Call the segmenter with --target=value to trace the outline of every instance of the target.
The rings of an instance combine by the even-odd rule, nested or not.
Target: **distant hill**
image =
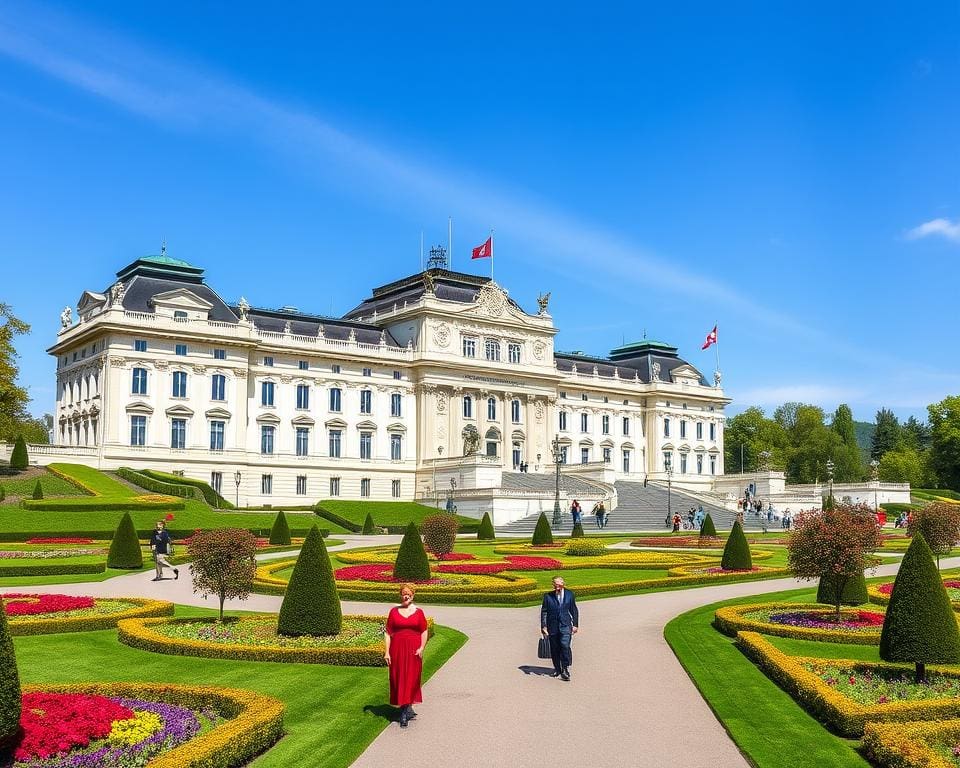
[[[861,451],[861,456],[865,466],[869,463],[873,435],[876,428],[874,423],[858,421],[853,421],[856,439]]]

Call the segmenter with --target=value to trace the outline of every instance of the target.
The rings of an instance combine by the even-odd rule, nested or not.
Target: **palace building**
[[[228,499],[245,506],[309,504],[327,498],[442,501],[453,497],[461,514],[492,512],[498,524],[553,505],[555,459],[566,482],[580,481],[579,494],[615,501],[618,484],[660,480],[693,491],[710,491],[723,466],[724,397],[718,374],[711,384],[669,344],[646,340],[613,349],[606,358],[557,351],[548,293],[530,313],[490,278],[446,270],[442,256],[427,270],[380,287],[341,318],[311,315],[292,307],[260,310],[243,299],[229,305],[205,282],[203,270],[163,254],[138,259],[117,273],[117,280],[104,291],[84,291],[74,312],[65,308],[56,342],[48,351],[57,358],[57,399],[52,453],[103,468],[161,469],[205,480]]]

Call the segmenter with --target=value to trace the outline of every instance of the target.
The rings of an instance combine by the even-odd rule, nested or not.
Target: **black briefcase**
[[[538,644],[538,659],[550,659],[551,655],[550,642],[549,638],[545,636],[540,636]]]

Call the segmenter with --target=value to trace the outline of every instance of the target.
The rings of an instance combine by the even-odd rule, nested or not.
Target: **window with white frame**
[[[567,412],[562,410],[558,413],[559,417],[559,431],[567,431]]]
[[[342,431],[339,429],[331,429],[329,432],[329,456],[333,458],[341,458],[341,445]]]
[[[273,407],[275,399],[275,383],[271,381],[263,381],[261,384],[261,405],[267,407]]]
[[[298,369],[301,370],[309,370],[309,361],[305,360],[299,360],[298,363]]]
[[[476,348],[477,342],[476,338],[470,337],[463,337],[462,342],[462,352],[464,357],[471,358],[476,358]]]
[[[622,417],[622,432],[625,437],[630,435],[630,417]]]
[[[589,463],[590,459],[590,447],[581,447],[581,463],[585,464]]]
[[[261,495],[271,495],[272,493],[273,478],[271,474],[262,474],[261,477]]]
[[[340,497],[340,477],[331,477],[329,481],[329,495],[332,497]]]
[[[401,480],[397,479],[391,480],[391,496],[394,498],[401,498]]]
[[[568,463],[568,446],[564,445],[560,447],[560,463],[564,465]]]
[[[172,377],[172,396],[175,398],[186,398],[187,394],[187,373],[183,371],[174,371]]]
[[[680,455],[680,474],[687,474],[687,453],[683,452]]]
[[[361,478],[360,485],[360,496],[363,498],[369,498],[371,494],[371,482],[369,478]]]
[[[296,456],[309,456],[309,427],[298,426],[296,429]]]
[[[687,423],[686,420],[680,419],[680,438],[682,439],[686,438],[686,431],[687,433],[686,427]]]
[[[391,417],[402,417],[402,395],[399,393],[391,393]]]
[[[606,435],[610,434],[610,419],[609,415],[602,415],[601,422],[602,430],[602,434]]]
[[[274,453],[275,431],[275,427],[271,425],[261,425],[261,454],[269,455]]]
[[[511,401],[511,419],[512,423],[517,424],[521,423],[521,404],[520,400],[515,399]]]
[[[672,451],[663,451],[663,466],[665,471],[672,469],[673,465],[672,460]]]
[[[521,363],[521,345],[517,343],[510,343],[508,346],[508,354],[509,362],[517,364]]]
[[[602,448],[603,463],[607,464],[611,463],[611,459],[612,449],[607,446]]]
[[[366,368],[366,367],[362,369],[362,375],[365,377],[371,377],[372,375],[372,369],[370,368]]]
[[[713,423],[709,423],[709,437],[710,441],[715,441],[716,437],[716,425]]]
[[[495,339],[485,339],[485,356],[486,360],[500,362],[500,342]]]
[[[496,398],[490,397],[487,401],[487,419],[494,422],[497,418],[497,402]]]
[[[622,470],[625,474],[630,472],[630,465],[631,451],[628,449],[623,449],[622,454]]]
[[[216,348],[212,350],[213,358],[217,360],[226,360],[226,349]]]
[[[703,423],[698,421],[696,424],[696,440],[703,440]]]
[[[372,458],[372,433],[368,431],[360,431],[360,458],[364,460],[368,460]]]
[[[402,460],[402,434],[394,433],[390,435],[391,456],[391,460],[396,461]]]
[[[223,477],[222,472],[216,471],[212,471],[210,478],[210,484],[214,491],[219,495],[222,491],[222,483]]]
[[[670,437],[670,417],[664,417],[663,422],[663,437]]]
[[[306,384],[298,384],[296,388],[296,408],[299,410],[309,410],[310,392],[310,386]]]
[[[263,365],[269,367],[274,367],[274,358],[271,356],[263,356]]]
[[[296,494],[298,495],[305,496],[307,493],[307,475],[296,475]]]
[[[147,340],[134,340],[134,350],[138,352],[147,352]]]
[[[210,423],[210,450],[215,451],[224,451],[225,422],[221,420],[212,420]]]
[[[171,421],[171,448],[176,449],[184,449],[186,446],[186,419],[180,418],[173,418]]]
[[[142,415],[135,415],[131,417],[131,423],[130,446],[145,446],[146,424],[146,416]]]
[[[715,476],[716,472],[716,456],[711,455],[709,460],[710,466],[710,474]]]
[[[338,388],[331,388],[329,391],[329,411],[338,413],[341,412],[341,403],[342,391]]]
[[[140,367],[135,367],[132,372],[132,394],[139,395],[147,395],[147,369]],[[72,382],[70,385],[70,398],[72,401]]]
[[[516,469],[520,466],[521,462],[521,443],[514,441],[512,444],[512,464],[514,469]]]
[[[175,355],[180,356],[187,356],[187,344],[175,344]]]
[[[214,374],[211,378],[211,399],[215,401],[225,401],[225,387],[226,377],[222,374]]]
[[[463,397],[463,401],[462,408],[463,418],[468,419],[472,419],[472,398],[468,395]]]
[[[360,390],[360,410],[361,414],[372,414],[372,390]]]
[[[393,370],[393,379],[396,380],[400,380],[402,379],[402,375],[401,371],[397,370]]]
[[[337,374],[341,373],[341,366],[338,364],[334,364],[332,365],[331,366],[331,372]]]
[[[580,428],[581,432],[589,432],[589,418],[587,413],[580,413]]]

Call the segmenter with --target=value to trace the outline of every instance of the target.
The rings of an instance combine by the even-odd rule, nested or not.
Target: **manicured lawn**
[[[89,489],[98,495],[114,497],[132,497],[140,494],[106,474],[98,470],[81,465],[66,463],[54,463],[49,466],[57,472],[77,481],[81,486]]]
[[[31,497],[37,480],[39,479],[45,497],[60,496],[81,496],[86,495],[83,490],[72,483],[49,472],[45,469],[35,469],[21,473],[8,475],[4,474],[0,475],[0,485],[3,489],[6,496]]]
[[[117,642],[115,630],[14,638],[21,680],[27,683],[102,681],[167,681],[186,684],[208,684],[256,690],[279,698],[287,704],[285,720],[286,736],[266,753],[249,764],[257,768],[279,768],[306,764],[335,768],[349,766],[386,725],[389,713],[386,669],[300,664],[243,662],[156,654],[130,648]],[[424,678],[433,674],[466,640],[464,634],[439,626],[425,651]],[[212,615],[212,611],[178,606],[177,615]]]
[[[411,502],[352,501],[348,500],[329,499],[318,502],[319,507],[359,525],[364,523],[367,513],[372,515],[375,525],[383,527],[390,526],[405,526],[411,521],[419,523],[423,518],[441,511],[433,507]],[[478,521],[472,518],[457,516],[462,525],[475,526]]]
[[[107,569],[103,573],[39,576],[13,577],[0,577],[0,587],[24,587],[54,584],[68,584],[90,582],[101,582],[116,576],[137,572],[136,570],[121,570]],[[153,562],[144,557],[144,566],[140,571],[153,571]]]

